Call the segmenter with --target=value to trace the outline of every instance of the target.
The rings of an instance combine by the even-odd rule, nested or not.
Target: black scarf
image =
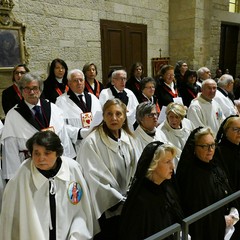
[[[127,107],[129,98],[127,95],[126,91],[122,90],[124,91],[118,93],[114,87],[113,85],[111,86],[110,87],[110,88],[114,97],[120,99]]]

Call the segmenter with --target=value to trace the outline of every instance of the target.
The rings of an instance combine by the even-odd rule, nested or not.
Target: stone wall
[[[221,28],[221,23],[224,21],[229,22],[230,18],[226,19],[226,15],[233,16],[234,14],[228,12],[229,1],[225,0],[205,0],[201,1],[197,0],[194,1],[190,0],[177,0],[179,1],[170,0],[170,6],[169,27],[170,35],[169,40],[170,56],[172,64],[181,59],[186,60],[190,67],[190,68],[197,69],[202,66],[208,66],[213,75],[219,63],[220,38]],[[234,23],[238,22],[236,18]]]
[[[47,69],[49,62],[55,58],[59,57],[65,60],[70,69],[75,68],[82,68],[85,63],[89,61],[95,62],[98,67],[98,74],[97,79],[101,81],[101,71],[102,67],[101,58],[100,25],[100,19],[120,21],[143,24],[147,24],[148,38],[148,74],[151,75],[151,58],[155,57],[159,57],[159,49],[162,48],[162,56],[168,56],[168,39],[169,19],[168,10],[169,2],[166,0],[147,1],[123,0],[90,0],[86,1],[80,0],[16,0],[12,13],[18,21],[26,24],[26,40],[27,50],[30,55],[29,67],[31,71],[37,72],[45,77],[47,76]],[[0,73],[0,88],[3,89],[11,84],[10,75]]]

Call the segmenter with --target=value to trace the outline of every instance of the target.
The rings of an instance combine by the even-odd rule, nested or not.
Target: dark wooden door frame
[[[111,69],[126,69],[129,75],[131,66],[135,62],[142,62],[144,66],[145,73],[147,73],[147,25],[115,21],[104,20],[100,20],[101,40],[102,66],[102,73],[103,83],[106,84],[107,82],[107,75]]]

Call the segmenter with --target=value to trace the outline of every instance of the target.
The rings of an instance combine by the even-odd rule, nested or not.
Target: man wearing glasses
[[[72,158],[76,156],[75,151],[66,130],[62,110],[52,103],[40,98],[43,88],[43,82],[39,76],[31,73],[27,73],[19,80],[19,88],[22,95],[22,99],[18,105],[10,110],[6,116],[1,142],[3,145],[2,153],[3,179],[11,179],[23,160],[29,156],[26,147],[26,142],[32,135],[38,131],[50,130],[55,132],[60,138],[64,147],[64,155]]]
[[[117,70],[112,73],[112,77],[111,81],[112,85],[108,88],[102,90],[99,97],[99,100],[102,106],[103,106],[105,102],[109,99],[119,98],[127,107],[127,113],[128,123],[131,130],[133,130],[133,125],[135,122],[135,114],[137,105],[139,104],[137,99],[133,92],[125,87],[127,79],[127,74],[125,70]]]

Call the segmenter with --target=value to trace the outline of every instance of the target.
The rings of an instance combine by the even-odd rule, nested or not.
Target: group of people
[[[198,71],[188,70],[185,62],[177,62],[178,73],[171,65],[162,66],[160,78],[143,77],[143,65],[138,62],[133,64],[129,80],[125,69],[115,70],[111,73],[111,81],[107,89],[97,79],[97,66],[93,63],[86,63],[82,70],[76,69],[68,70],[67,64],[61,59],[54,59],[50,66],[48,78],[44,81],[22,64],[15,67],[13,71],[13,85],[3,91],[2,102],[6,116],[1,129],[2,159],[2,185],[6,184],[3,196],[0,217],[0,239],[131,239],[143,239],[177,222],[181,223],[182,219],[239,190],[240,186],[240,116],[230,97],[234,80],[231,75],[222,75],[217,82],[211,78],[209,69],[205,67]],[[200,220],[190,226],[191,240],[210,240],[223,239],[227,234],[233,239],[238,239],[240,232],[238,212],[240,201],[236,200]]]

